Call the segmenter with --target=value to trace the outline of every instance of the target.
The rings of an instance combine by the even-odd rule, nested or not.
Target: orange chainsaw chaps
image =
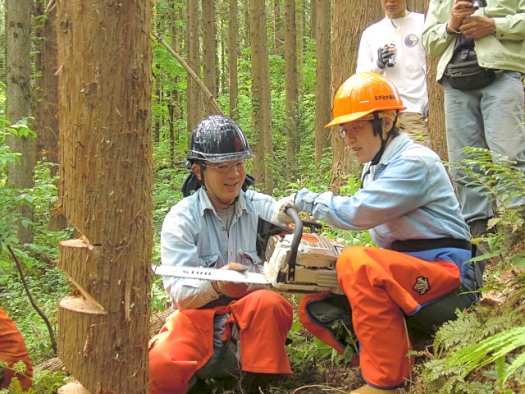
[[[0,385],[0,389],[9,387],[12,379],[16,377],[24,390],[28,390],[32,384],[33,369],[23,337],[21,333],[13,321],[1,307],[0,309],[0,360],[6,362],[11,367],[18,362],[21,361],[25,363],[27,371],[22,374],[17,374],[10,368],[4,368],[4,381]]]
[[[213,321],[215,313],[222,314],[231,312],[222,339],[229,340],[231,331],[228,323],[236,322],[240,326],[241,356],[242,371],[275,374],[292,374],[285,348],[286,338],[293,322],[293,309],[290,303],[279,294],[269,290],[257,290],[225,307],[218,307],[214,309],[204,309],[178,310],[171,314],[158,334],[150,341],[151,347],[149,354],[150,388],[152,394],[184,393],[188,391],[191,378],[209,360],[213,353]]]
[[[344,347],[335,337],[331,331],[319,323],[313,320],[307,312],[309,303],[320,301],[327,297],[331,293],[327,292],[312,294],[306,294],[302,296],[298,310],[299,320],[304,327],[306,329],[324,343],[332,347],[341,355],[344,353]]]
[[[348,298],[352,308],[352,321],[354,330],[360,345],[360,363],[363,376],[367,383],[380,388],[392,388],[403,384],[410,376],[410,365],[412,361],[408,355],[410,345],[403,312],[408,315],[414,314],[425,304],[457,289],[460,284],[460,271],[454,263],[444,262],[428,262],[408,255],[385,249],[366,247],[351,247],[343,250],[337,262],[338,283]]]
[[[216,310],[209,309],[207,310],[177,310],[170,315],[158,334],[150,341],[153,345],[149,352],[150,389],[152,394],[185,393],[189,388],[189,382],[197,370],[207,362],[213,353],[213,320]]]
[[[271,290],[258,290],[230,304],[231,311],[230,322],[235,321],[240,329],[241,354],[242,370],[248,372],[289,375],[292,373],[285,347],[287,336],[293,322],[293,306],[281,295]]]

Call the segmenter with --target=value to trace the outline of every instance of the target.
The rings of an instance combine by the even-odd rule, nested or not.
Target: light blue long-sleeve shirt
[[[272,219],[275,200],[270,196],[251,190],[241,192],[235,206],[230,228],[226,229],[223,222],[218,216],[204,189],[200,188],[192,195],[183,199],[171,208],[164,220],[161,233],[161,259],[163,265],[169,265],[191,267],[212,267],[219,268],[230,262],[237,262],[249,266],[249,271],[257,271],[262,263],[256,252],[257,227],[259,217],[269,221]],[[218,299],[220,297],[213,288],[210,281],[205,280],[164,276],[164,285],[173,303],[174,308],[198,308]],[[254,289],[261,287],[253,285]]]
[[[347,230],[370,230],[371,237],[381,247],[389,249],[394,241],[399,240],[450,238],[462,240],[470,240],[469,229],[462,217],[452,184],[444,166],[435,152],[421,145],[415,143],[403,133],[388,145],[378,165],[365,165],[363,174],[369,173],[364,178],[364,187],[351,196],[338,196],[330,192],[314,193],[304,188],[297,193],[295,203],[300,209],[313,215],[316,219],[325,221],[336,228]]]

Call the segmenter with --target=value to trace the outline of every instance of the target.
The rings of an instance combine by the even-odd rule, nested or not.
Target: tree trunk
[[[330,57],[330,30],[331,26],[330,21],[330,1],[319,0],[315,1],[316,7],[315,11],[316,19],[315,31],[316,43],[316,78],[315,119],[315,160],[316,164],[320,163],[322,156],[326,149],[330,147],[330,130],[324,126],[331,120],[331,103],[329,99],[331,90]]]
[[[187,43],[187,62],[191,69],[200,77],[200,69],[201,69],[199,45],[199,32],[198,1],[194,0],[187,0],[186,4],[187,12],[187,35],[186,39]],[[202,96],[197,82],[187,73],[187,127],[190,132],[196,126],[201,119],[202,113]]]
[[[282,15],[281,11],[282,5],[282,0],[274,0],[273,3],[274,28],[273,41],[273,54],[278,55],[282,55],[284,51],[283,50],[283,45],[284,37]]]
[[[436,69],[439,58],[431,58],[427,56],[427,81],[429,100],[429,129],[431,144],[431,148],[439,155],[442,160],[448,160],[445,122],[444,103],[444,92],[443,88],[436,80]]]
[[[431,148],[439,155],[441,159],[447,161],[448,157],[446,134],[444,106],[444,93],[443,88],[436,80],[436,70],[439,57],[433,58],[427,56],[427,81],[429,101],[429,131],[431,143]],[[429,0],[414,0],[414,11],[425,12],[428,8]]]
[[[33,100],[34,127],[37,134],[36,147],[37,160],[42,160],[57,164],[50,169],[51,176],[58,175],[58,143],[59,139],[58,120],[58,79],[56,75],[57,65],[56,33],[55,29],[56,23],[56,8],[46,9],[48,1],[36,0],[36,14],[41,22],[35,33],[38,38],[38,48],[36,52],[35,63],[37,74],[35,81],[35,92]],[[59,230],[67,227],[67,221],[61,210],[51,203],[48,228],[52,230]]]
[[[259,186],[263,192],[271,193],[273,189],[273,179],[271,163],[273,162],[273,148],[271,126],[271,108],[269,75],[268,52],[266,33],[266,19],[265,4],[264,0],[250,0],[250,39],[252,46],[251,57],[253,86],[252,109],[253,130],[255,138],[255,149],[254,172]]]
[[[6,106],[6,117],[12,124],[28,122],[30,111],[31,79],[31,15],[33,3],[31,0],[6,0],[6,95],[7,99]],[[7,141],[11,151],[21,154],[17,162],[8,164],[8,173],[7,186],[14,189],[22,190],[33,187],[33,174],[35,163],[35,145],[34,138],[30,135],[20,137],[8,136]],[[23,225],[21,220],[18,226],[18,239],[20,244],[33,243],[32,227]],[[22,217],[31,220],[33,212],[30,206],[25,205],[19,208]]]
[[[228,22],[228,16],[227,12],[228,10],[229,4],[225,4],[221,7],[219,24],[217,28],[217,44],[219,47],[220,55],[219,53],[218,63],[217,80],[218,78],[217,96],[221,93],[226,93],[228,90],[228,53],[229,49],[228,44],[228,34],[227,30]]]
[[[35,79],[35,98],[33,102],[34,125],[37,136],[37,147],[36,151],[38,160],[45,160],[54,163],[58,163],[58,124],[57,111],[58,107],[57,78],[56,74],[57,66],[56,34],[55,29],[56,9],[46,10],[45,7],[49,1],[40,0],[36,0],[36,15],[41,22],[35,32],[38,39],[38,46],[35,61],[37,76]]]
[[[147,392],[147,344],[149,337],[150,292],[152,247],[152,154],[151,127],[151,5],[149,1],[130,0],[118,3],[106,0],[80,1],[71,0],[57,3],[57,41],[59,68],[60,183],[63,209],[68,220],[81,235],[80,239],[64,241],[59,244],[59,267],[66,272],[77,289],[76,293],[61,299],[59,311],[59,355],[68,371],[91,393],[111,393],[142,394]]]
[[[382,18],[384,14],[380,2],[366,2],[359,0],[334,0],[334,6],[332,24],[333,37],[332,56],[332,95],[331,104],[337,90],[346,79],[355,73],[357,55],[361,34],[366,27]],[[361,167],[351,155],[345,154],[345,143],[338,133],[332,131],[333,163],[333,178],[331,184],[332,190],[337,191],[341,185],[345,184],[348,174],[359,174]],[[336,132],[336,127],[331,129]]]
[[[317,20],[318,8],[318,1],[316,0],[311,0],[310,7],[310,36],[313,40],[317,40],[316,35],[317,26],[318,22]],[[330,1],[326,1],[328,7],[330,7],[331,2]]]
[[[229,0],[229,19],[228,42],[228,46],[229,50],[228,55],[229,83],[229,113],[231,118],[238,121],[239,120],[238,99],[238,72],[237,67],[239,45],[238,47],[239,34],[237,13],[238,11],[237,0]]]
[[[285,97],[286,119],[287,147],[287,154],[288,170],[287,177],[289,181],[295,179],[298,165],[299,143],[299,127],[296,114],[298,95],[298,80],[297,57],[297,41],[296,18],[295,0],[285,0]]]
[[[425,13],[428,8],[428,4],[429,0],[407,0],[407,8],[411,11],[419,12],[421,13]]]
[[[217,47],[216,38],[215,13],[214,0],[202,0],[202,20],[203,30],[202,34],[203,48],[203,60],[204,82],[211,94],[213,98],[217,98]],[[206,100],[206,108],[205,112],[207,115],[216,113],[213,106],[210,104],[209,100]]]
[[[178,89],[168,88],[166,94],[167,98],[166,100],[168,128],[168,136],[170,148],[170,165],[174,167],[176,166],[175,158],[176,140],[177,142],[175,127],[175,109],[178,104],[177,97]],[[177,53],[181,53],[177,45],[180,39],[177,35],[177,25],[175,22],[175,13],[176,5],[175,7],[176,0],[167,0],[167,11],[166,16],[168,25],[170,41],[170,45]],[[178,80],[178,76],[174,75],[167,75],[166,77],[170,82],[167,86],[177,86]]]
[[[304,58],[304,47],[305,25],[305,0],[296,0],[296,13],[295,11],[296,19],[296,54],[298,67],[302,70],[303,66]],[[303,86],[303,76],[300,72],[297,77],[298,81],[298,86]]]

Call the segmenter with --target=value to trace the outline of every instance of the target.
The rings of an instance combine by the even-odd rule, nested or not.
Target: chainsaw
[[[342,292],[338,285],[335,267],[336,261],[344,246],[317,233],[321,227],[320,223],[302,220],[297,212],[292,208],[287,208],[286,213],[293,219],[293,230],[289,228],[259,218],[257,237],[257,253],[264,262],[261,272],[243,272],[221,269],[200,267],[152,266],[154,274],[239,283],[268,285],[280,292],[305,293],[313,293],[328,291],[341,294]],[[303,232],[305,226],[309,227],[309,232]]]

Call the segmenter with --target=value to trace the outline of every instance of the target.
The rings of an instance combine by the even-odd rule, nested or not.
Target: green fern
[[[515,328],[501,332],[481,341],[481,342],[459,349],[451,356],[446,360],[446,364],[451,367],[459,367],[464,371],[465,376],[477,368],[481,368],[491,363],[495,363],[498,371],[498,380],[502,389],[510,375],[525,365],[525,356],[522,354],[514,360],[510,366],[506,369],[504,361],[506,356],[525,345],[525,327],[515,327]]]
[[[521,353],[511,364],[507,369],[506,373],[502,382],[503,383],[505,383],[510,376],[516,372],[522,367],[525,365],[525,353]]]
[[[467,147],[463,149],[467,157],[460,163],[449,164],[450,168],[458,170],[458,177],[468,186],[476,189],[490,198],[495,208],[495,217],[490,219],[488,225],[495,232],[484,237],[472,241],[477,244],[485,242],[490,246],[490,251],[476,260],[500,258],[504,265],[525,266],[525,255],[523,251],[513,251],[513,247],[517,241],[523,239],[525,223],[525,176],[520,169],[515,166],[515,162],[510,161],[502,156],[485,149]]]
[[[503,393],[502,388],[506,385],[520,386],[525,378],[525,372],[523,356],[516,357],[509,365],[505,365],[505,357],[508,353],[510,359],[511,353],[518,349],[515,342],[510,341],[512,345],[494,340],[494,350],[489,349],[482,351],[481,355],[471,349],[483,345],[495,336],[504,335],[501,327],[515,327],[519,328],[525,326],[525,320],[522,306],[518,303],[510,303],[509,307],[504,307],[495,312],[494,308],[480,305],[467,311],[458,312],[456,320],[445,323],[436,334],[433,345],[435,357],[423,365],[421,377],[427,392],[438,393],[495,393],[495,387],[499,387],[499,393]]]
[[[522,351],[525,346],[525,320],[523,301],[525,294],[525,274],[515,267],[525,267],[525,251],[516,247],[523,238],[525,223],[524,214],[525,176],[513,163],[486,150],[477,148],[464,148],[468,159],[459,164],[450,165],[458,170],[463,182],[489,196],[495,205],[495,217],[490,220],[488,224],[494,231],[483,238],[473,239],[473,243],[484,243],[489,246],[488,251],[482,256],[476,257],[473,261],[490,259],[491,269],[486,275],[486,289],[497,293],[505,290],[506,298],[498,308],[477,305],[469,311],[459,312],[457,320],[444,324],[436,334],[434,342],[435,358],[424,364],[422,374],[423,383],[428,392],[439,393],[490,393],[497,392],[501,394],[519,392],[525,383],[525,356]],[[506,274],[506,281],[500,281],[499,277]],[[512,327],[504,332],[503,327]]]

